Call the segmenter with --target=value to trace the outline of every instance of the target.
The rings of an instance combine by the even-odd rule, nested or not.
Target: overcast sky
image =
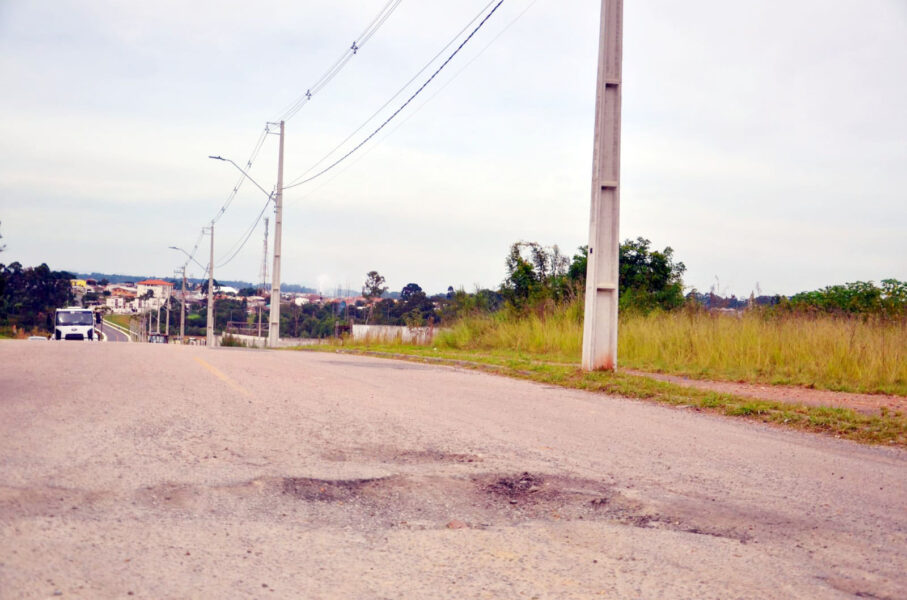
[[[715,284],[721,293],[792,293],[850,280],[907,279],[907,5],[904,0],[795,0],[751,2],[650,0],[625,3],[624,30],[621,239],[645,236],[658,248],[670,245],[687,266],[686,285],[706,291]],[[0,229],[1,261],[79,271],[171,276],[185,258],[168,245],[192,251],[201,230],[222,208],[239,176],[231,165],[206,158],[216,153],[244,164],[263,129],[322,75],[387,4],[386,0],[308,0],[304,2],[0,0]],[[568,254],[587,241],[600,0],[505,0],[498,11],[418,98],[366,146],[325,176],[285,192],[282,280],[321,288],[360,287],[369,269],[384,274],[392,291],[414,281],[430,292],[500,284],[509,245],[519,239],[559,245]],[[372,115],[479,13],[488,0],[403,0],[375,35],[286,125],[285,184],[307,170]],[[246,183],[215,227],[215,264],[222,264],[264,207],[266,195]],[[258,281],[263,255],[263,221],[233,260],[214,271],[217,278]],[[277,136],[269,136],[250,173],[268,191],[277,183]],[[427,71],[347,144],[347,149],[365,137],[428,77]],[[208,238],[199,246],[198,262],[208,263]],[[203,270],[190,262],[189,275],[200,276]]]

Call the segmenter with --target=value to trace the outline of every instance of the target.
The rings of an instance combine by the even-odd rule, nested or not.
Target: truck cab
[[[93,340],[97,339],[94,328],[95,320],[93,310],[79,307],[69,307],[56,309],[55,318],[54,340]]]

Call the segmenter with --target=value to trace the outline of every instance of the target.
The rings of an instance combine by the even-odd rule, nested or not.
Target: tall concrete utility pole
[[[185,264],[180,271],[174,273],[177,274],[181,274],[182,280],[180,313],[180,344],[184,343],[185,319],[186,309],[185,290],[186,283]]]
[[[272,276],[272,284],[270,300],[271,305],[270,310],[268,346],[277,347],[279,340],[280,306],[280,269],[281,247],[282,214],[283,176],[284,137],[285,121],[280,121],[280,133],[278,167],[278,174],[276,192],[274,247],[274,252]]]
[[[214,224],[213,221],[211,225],[208,229],[210,234],[210,249],[209,278],[207,305],[207,318],[206,347],[213,348],[215,344],[214,333],[214,295],[213,288],[214,250]]]
[[[260,283],[261,281],[259,292],[262,292],[265,288],[268,275],[268,268],[267,264],[268,248],[269,218],[264,218],[264,231],[263,254],[260,275]]]
[[[185,319],[187,311],[186,294],[186,268],[184,264],[182,271],[182,281],[181,304],[180,333],[180,344],[185,343]]]
[[[620,168],[622,34],[623,0],[602,0],[599,60],[598,68],[589,245],[586,284],[582,364],[584,370],[615,370],[617,366],[618,291],[619,271],[619,190]]]

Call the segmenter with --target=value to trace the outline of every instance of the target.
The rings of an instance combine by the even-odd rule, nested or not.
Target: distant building
[[[173,283],[161,280],[151,279],[142,281],[136,283],[136,294],[138,299],[143,299],[144,296],[151,292],[151,296],[147,302],[145,302],[143,307],[157,308],[168,303],[171,297],[173,288]]]
[[[111,312],[118,313],[127,312],[129,309],[127,305],[129,300],[125,297],[120,295],[111,295],[105,299],[105,305],[113,311]]]

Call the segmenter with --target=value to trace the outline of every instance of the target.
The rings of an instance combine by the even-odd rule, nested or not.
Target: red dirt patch
[[[907,412],[907,397],[877,394],[864,394],[810,389],[802,387],[703,380],[692,379],[680,376],[646,372],[622,368],[622,372],[694,388],[783,403],[849,408],[861,413],[873,415],[879,415],[883,408],[895,412]]]

